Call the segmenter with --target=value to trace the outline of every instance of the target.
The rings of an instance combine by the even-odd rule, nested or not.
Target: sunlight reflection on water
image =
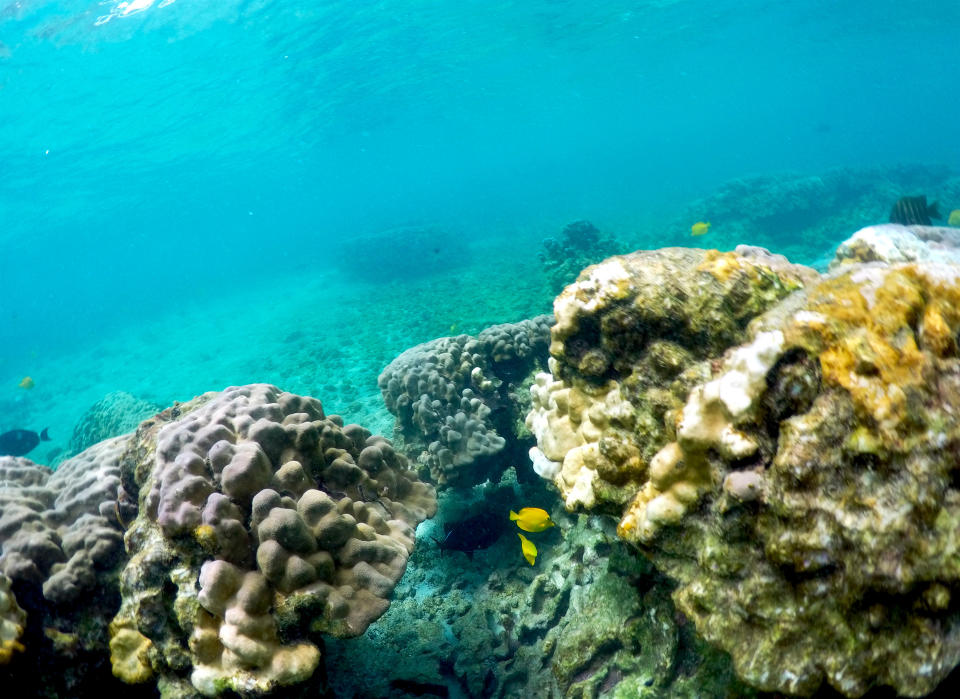
[[[116,2],[113,0],[106,0],[100,5],[113,5],[111,11],[107,14],[99,16],[95,22],[95,26],[101,26],[116,17],[123,17],[135,14],[146,10],[156,5],[157,9],[165,7],[176,1],[174,0],[138,0]]]

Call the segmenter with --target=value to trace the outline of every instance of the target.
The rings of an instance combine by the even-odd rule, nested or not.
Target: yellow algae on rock
[[[693,481],[677,476],[673,493],[664,493],[671,486],[645,488],[648,467],[660,448],[676,439],[677,421],[690,389],[710,374],[710,361],[744,338],[746,323],[789,293],[818,277],[816,273],[758,249],[728,253],[678,248],[618,256],[587,269],[555,301],[556,323],[551,332],[551,373],[539,375],[532,389],[533,403],[526,424],[538,441],[539,452],[534,455],[536,469],[556,483],[569,509],[611,504],[622,508],[632,501],[631,513],[646,507],[644,498],[664,497],[653,507],[661,521],[667,521],[690,504],[701,485],[710,481],[695,458],[683,463],[681,471]],[[719,443],[733,449],[743,449],[734,432],[727,431]]]
[[[122,681],[129,684],[139,684],[150,680],[154,675],[148,659],[148,652],[152,644],[150,640],[141,634],[132,621],[128,620],[110,622],[110,657],[113,674]]]
[[[712,275],[722,282],[729,280],[735,273],[742,272],[749,274],[755,274],[753,266],[741,264],[741,257],[732,252],[721,252],[717,250],[707,250],[703,260],[697,268],[698,271],[706,272]]]
[[[810,292],[807,308],[829,319],[826,325],[814,331],[807,325],[787,329],[791,342],[817,354],[825,383],[841,387],[848,392],[862,418],[875,421],[878,429],[898,431],[905,427],[910,398],[930,391],[929,382],[937,359],[956,354],[957,309],[960,293],[955,285],[943,284],[941,277],[929,275],[936,267],[907,264],[888,268],[872,267],[862,268],[823,282]]]
[[[22,652],[26,650],[19,640],[24,633],[26,621],[26,614],[19,605],[11,589],[10,579],[0,572],[0,666],[9,663],[15,652]]]
[[[669,274],[660,274],[673,253],[648,254],[632,289],[654,279],[663,291],[643,290],[643,303],[621,295],[615,304],[570,302],[554,331],[551,374],[541,379],[529,420],[551,463],[561,463],[552,479],[569,503],[606,512],[620,510],[619,534],[639,547],[675,583],[674,602],[705,640],[729,653],[740,678],[760,690],[809,697],[827,684],[842,695],[858,697],[874,687],[888,686],[901,696],[924,696],[960,663],[960,647],[953,640],[960,616],[953,599],[960,584],[960,470],[960,267],[934,263],[853,266],[831,278],[809,279],[803,290],[731,328],[713,296],[725,294],[726,309],[741,309],[751,304],[732,299],[748,280],[764,280],[735,270],[741,262],[722,254],[676,254]],[[570,401],[550,399],[575,393],[590,406],[576,410],[601,431],[596,440],[562,409]],[[611,395],[630,406],[629,421],[596,419]],[[598,349],[610,360],[603,374],[584,374],[580,358]],[[691,290],[680,258],[711,282]],[[617,490],[605,474],[617,473],[632,459],[631,474]],[[674,361],[652,361],[656,344],[670,347]],[[715,333],[698,333],[704,313],[715,323]],[[625,270],[638,260],[624,256],[619,263]]]

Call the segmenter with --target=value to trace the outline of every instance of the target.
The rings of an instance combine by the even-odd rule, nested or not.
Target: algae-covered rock
[[[646,481],[652,461],[660,448],[674,439],[673,416],[683,404],[690,389],[710,374],[710,361],[744,338],[746,323],[819,275],[758,249],[724,253],[682,248],[673,248],[615,257],[588,269],[555,300],[556,323],[551,331],[551,374],[540,374],[533,389],[534,404],[526,422],[539,442],[533,455],[535,469],[558,486],[567,506],[605,507],[617,512]]]
[[[870,262],[880,262],[891,264],[903,262],[928,261],[956,264],[960,262],[960,231],[952,227],[912,225],[908,226],[890,223],[870,226],[861,229],[839,245],[830,267],[835,269],[854,264]]]
[[[758,689],[810,696],[825,683],[846,696],[861,696],[874,686],[888,686],[904,697],[928,694],[960,661],[960,615],[953,601],[960,587],[960,491],[957,477],[960,449],[960,267],[928,263],[858,267],[815,283],[755,318],[731,347],[702,365],[700,378],[684,386],[681,407],[664,412],[656,452],[641,471],[627,457],[604,468],[625,473],[634,495],[620,512],[619,534],[642,549],[678,585],[673,598],[704,639],[731,654],[738,675]],[[628,388],[635,373],[648,372],[641,350],[607,370],[604,396],[620,393],[621,400],[594,400],[575,414],[565,397],[590,384],[576,358],[611,344],[649,346],[647,324],[613,332],[601,320],[628,283],[614,265],[603,277],[595,270],[564,293],[580,314],[579,328],[598,328],[572,359],[561,330],[552,347],[554,373],[533,412],[541,451],[564,466],[554,478],[570,505],[603,505],[603,468],[571,485],[564,477],[571,454],[601,440],[612,426],[639,448],[637,424],[621,417],[640,402]],[[604,460],[611,453],[592,447]],[[558,298],[558,327],[564,315]]]

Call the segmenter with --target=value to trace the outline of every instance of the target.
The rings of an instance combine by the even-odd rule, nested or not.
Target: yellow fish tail
[[[531,566],[535,564],[537,553],[537,548],[532,542],[521,534],[517,533],[521,541],[521,548],[523,556]]]

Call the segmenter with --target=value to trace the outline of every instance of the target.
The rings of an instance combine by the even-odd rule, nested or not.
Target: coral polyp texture
[[[545,315],[516,323],[491,326],[474,337],[466,335],[439,338],[408,349],[391,362],[380,375],[379,384],[387,407],[396,416],[395,435],[400,446],[428,472],[433,482],[446,485],[472,485],[498,476],[508,464],[502,453],[505,447],[516,442],[529,399],[525,383],[545,367],[552,316]]]
[[[388,441],[357,425],[344,425],[339,416],[326,416],[319,400],[288,394],[271,385],[253,384],[203,396],[159,414],[138,427],[124,470],[120,501],[139,501],[139,513],[125,535],[130,559],[121,576],[122,606],[111,624],[111,657],[115,674],[131,684],[155,677],[162,695],[216,695],[229,690],[248,696],[278,691],[307,692],[320,681],[321,635],[356,636],[387,609],[390,593],[403,572],[414,543],[414,526],[436,512],[434,489],[420,481]]]
[[[555,376],[540,378],[530,419],[539,438],[538,468],[553,478],[570,506],[605,508],[620,517],[618,533],[642,549],[677,585],[673,600],[707,641],[730,653],[740,678],[762,690],[810,696],[826,682],[845,696],[859,697],[874,686],[888,686],[904,697],[928,694],[960,661],[960,617],[956,604],[960,575],[956,553],[960,540],[960,350],[960,267],[942,264],[856,265],[838,276],[804,282],[806,287],[737,328],[721,323],[699,353],[684,345],[695,360],[671,376],[656,374],[646,357],[678,327],[698,327],[720,300],[682,303],[679,293],[636,295],[637,278],[656,278],[663,264],[661,252],[607,261],[608,269],[591,268],[557,300],[551,363]],[[643,320],[628,326],[611,324],[608,317],[624,305],[675,317],[674,324]],[[667,408],[653,415],[646,407],[656,401]],[[630,349],[613,354],[605,349],[613,344]],[[592,353],[611,361],[583,360]]]

